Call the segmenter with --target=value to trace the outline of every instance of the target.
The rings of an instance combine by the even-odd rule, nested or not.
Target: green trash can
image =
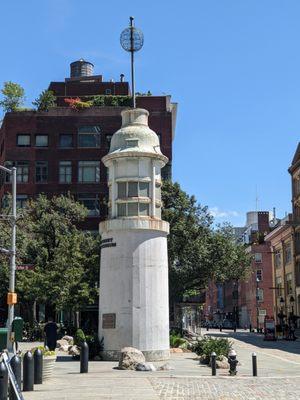
[[[12,324],[12,331],[14,332],[15,336],[15,341],[18,342],[22,341],[23,337],[23,330],[24,322],[22,318],[20,317],[15,317]]]
[[[7,348],[7,341],[8,329],[6,328],[0,328],[0,351],[2,351]]]

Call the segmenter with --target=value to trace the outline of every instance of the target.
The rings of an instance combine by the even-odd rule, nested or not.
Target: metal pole
[[[257,376],[257,356],[255,352],[253,353],[252,354],[252,364],[253,376]]]
[[[16,213],[16,171],[18,170],[14,166],[11,171],[12,179],[12,215],[11,219],[12,227],[11,248],[10,259],[10,267],[9,290],[10,293],[15,293],[15,281],[16,259],[16,221],[17,217]],[[8,329],[7,344],[7,348],[9,353],[13,353],[13,343],[14,341],[12,337],[12,325],[14,317],[14,304],[8,304],[8,320],[7,325]]]
[[[216,376],[216,353],[214,352],[212,352],[211,357],[211,364],[212,372],[212,376]]]
[[[130,37],[131,47],[131,70],[132,88],[133,107],[134,108],[136,108],[135,88],[134,67],[134,46],[133,29],[133,25],[134,17],[130,17],[130,25],[131,33]]]

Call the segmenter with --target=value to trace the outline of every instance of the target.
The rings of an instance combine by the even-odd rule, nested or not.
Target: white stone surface
[[[99,337],[104,339],[104,356],[116,359],[122,347],[131,346],[139,349],[145,353],[147,360],[166,359],[169,355],[169,316],[167,235],[169,231],[169,224],[161,219],[161,169],[168,160],[161,152],[157,135],[148,126],[148,111],[140,109],[122,111],[122,128],[112,136],[110,152],[102,160],[109,170],[109,199],[110,219],[99,224],[102,241],[100,279]],[[119,187],[133,183],[140,187],[140,182],[149,187],[147,193],[139,191],[136,195],[130,195],[128,188],[125,196],[118,193]],[[115,327],[103,326],[103,314],[115,314]],[[137,215],[129,216],[129,205],[138,203]],[[140,204],[148,204],[148,215],[140,212]],[[119,213],[120,205],[126,206],[126,216]]]

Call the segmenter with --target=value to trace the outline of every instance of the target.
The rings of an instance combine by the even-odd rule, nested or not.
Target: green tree
[[[190,196],[181,189],[179,184],[168,181],[163,183],[162,193],[163,207],[162,218],[170,223],[170,233],[168,237],[170,302],[181,301],[185,294],[196,294],[207,286],[208,282],[212,279],[218,282],[223,282],[237,277],[241,278],[246,275],[250,264],[250,257],[246,254],[244,246],[235,242],[232,228],[228,225],[221,227],[213,228],[213,219],[207,207],[203,207],[198,204],[194,196]]]
[[[31,103],[40,111],[47,111],[51,108],[57,107],[56,106],[56,98],[54,95],[53,91],[48,90],[44,90],[34,102]]]
[[[17,111],[19,107],[23,105],[25,99],[24,95],[25,95],[24,89],[18,84],[10,81],[4,83],[4,87],[1,91],[3,98],[0,102],[0,106],[3,108],[4,112]]]
[[[87,210],[80,204],[75,202],[69,197],[60,196],[49,199],[42,195],[35,201],[30,201],[26,208],[22,210],[22,215],[18,222],[17,263],[34,264],[34,271],[17,271],[16,282],[16,289],[21,303],[28,311],[31,316],[35,302],[46,303],[54,306],[57,311],[68,308],[74,311],[80,310],[84,305],[93,304],[98,296],[96,284],[99,280],[99,238],[77,228],[78,224],[83,221],[87,214]],[[4,279],[7,275],[7,264],[2,255],[1,269]],[[0,294],[7,290],[7,285],[2,283],[0,287]]]

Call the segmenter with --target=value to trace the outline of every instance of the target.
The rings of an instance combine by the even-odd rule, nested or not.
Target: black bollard
[[[256,353],[252,353],[252,364],[253,376],[257,376],[257,357]]]
[[[211,364],[212,372],[212,376],[216,376],[216,354],[214,351],[211,355]]]
[[[0,364],[0,400],[7,400],[8,398],[8,371],[3,361],[1,361]]]
[[[43,355],[41,350],[40,349],[36,349],[34,353],[34,384],[42,384],[42,380],[43,364]]]
[[[84,341],[81,345],[80,352],[80,373],[88,373],[88,369],[89,353],[89,348],[87,343],[85,342]]]
[[[33,391],[34,389],[34,360],[31,352],[27,351],[24,356],[23,363],[23,391]]]
[[[21,358],[16,355],[11,359],[10,365],[15,376],[17,384],[21,392]],[[9,399],[12,400],[17,400],[20,398],[18,397],[17,397],[13,388],[11,384],[10,383],[9,394]]]

